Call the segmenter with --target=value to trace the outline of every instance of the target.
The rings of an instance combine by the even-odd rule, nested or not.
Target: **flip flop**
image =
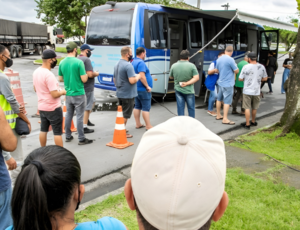
[[[146,127],[145,125],[141,125],[140,127],[136,127],[136,129],[140,129]]]
[[[216,120],[223,120],[223,117],[219,118],[216,118]]]
[[[235,125],[235,122],[231,121],[230,121],[226,123],[222,122],[222,124],[229,125]]]
[[[127,133],[126,138],[133,138],[133,135],[129,134],[128,135]]]

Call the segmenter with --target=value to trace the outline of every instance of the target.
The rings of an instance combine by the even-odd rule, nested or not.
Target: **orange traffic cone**
[[[124,121],[122,109],[122,106],[118,106],[118,110],[117,115],[115,129],[114,134],[113,141],[105,145],[119,149],[123,149],[125,148],[133,145],[133,143],[127,141],[125,125],[124,126]]]
[[[62,132],[65,133],[65,118],[67,110],[66,105],[64,100],[63,111],[63,119]],[[71,132],[76,132],[77,130],[77,129],[74,125],[73,120],[72,118],[71,127]]]

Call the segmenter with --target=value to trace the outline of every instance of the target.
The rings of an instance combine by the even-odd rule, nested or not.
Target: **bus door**
[[[189,36],[188,43],[188,49],[190,53],[190,57],[191,56],[197,52],[202,48],[204,44],[204,40],[203,19],[193,19],[188,21],[188,38]],[[201,52],[196,55],[192,58],[190,60],[191,63],[195,64],[199,74],[199,81],[198,81],[194,84],[195,92],[195,96],[200,96],[200,92],[202,87],[202,83],[203,79],[202,80],[203,70],[204,52]]]
[[[264,31],[260,31],[260,42],[259,59],[259,63],[266,65],[268,58],[268,53],[271,51],[275,54],[274,57],[278,57],[279,36],[279,30],[268,30]]]
[[[146,59],[145,61],[147,64],[153,79],[153,93],[164,94],[168,94],[169,69],[170,53],[168,41],[168,21],[167,14],[163,12],[154,11],[146,10],[144,21],[145,28],[144,32],[145,40],[145,45],[147,49]]]

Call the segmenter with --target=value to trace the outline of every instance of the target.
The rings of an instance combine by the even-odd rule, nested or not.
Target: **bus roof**
[[[280,21],[273,19],[268,18],[243,12],[237,9],[238,10],[203,10],[183,9],[179,9],[182,10],[196,12],[202,14],[210,16],[217,17],[230,20],[231,19],[237,15],[238,16],[234,19],[237,21],[256,24],[259,25],[263,25],[275,28],[298,32],[298,28],[293,25],[293,24]],[[178,10],[178,8],[161,6],[165,8],[176,9]]]

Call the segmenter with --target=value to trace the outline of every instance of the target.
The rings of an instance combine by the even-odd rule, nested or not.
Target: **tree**
[[[296,48],[294,54],[293,67],[290,73],[290,76],[286,83],[287,88],[286,95],[286,102],[283,114],[281,118],[280,123],[283,127],[283,132],[277,137],[283,136],[287,133],[291,131],[296,132],[300,137],[300,34],[300,28],[299,26]],[[298,4],[298,10],[300,10],[300,0],[296,0]]]
[[[85,34],[87,22],[87,18],[90,14],[92,8],[105,4],[107,0],[34,0],[37,4],[37,17],[47,24],[52,25],[57,25],[57,27],[62,29],[66,35],[71,36],[81,36]],[[171,0],[147,0],[141,2],[153,3],[165,5],[170,5]],[[118,0],[118,2],[139,2],[136,0]]]

